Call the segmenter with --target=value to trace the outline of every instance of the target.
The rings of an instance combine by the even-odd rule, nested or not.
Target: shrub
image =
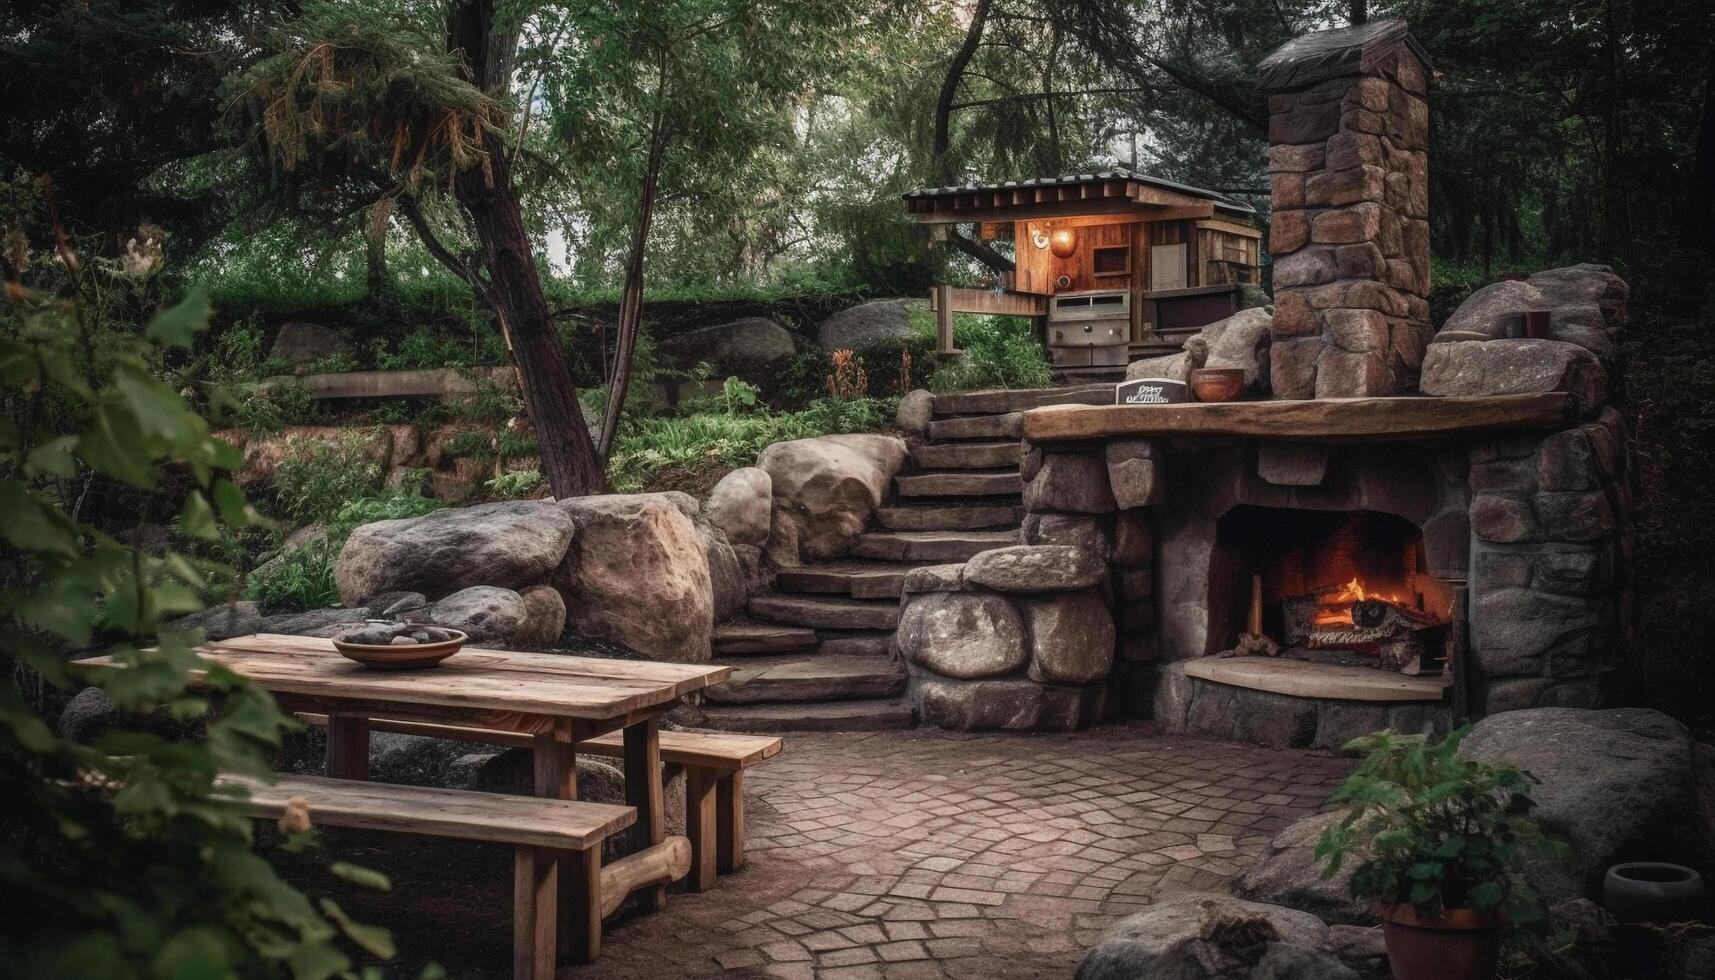
[[[243,595],[260,603],[268,611],[293,611],[322,608],[339,604],[339,596],[334,577],[334,567],[340,549],[325,539],[301,547],[285,551],[251,571],[244,579]]]
[[[868,380],[861,363],[852,349],[833,350],[829,358],[832,369],[826,380],[825,385],[828,396],[838,400],[852,400],[868,397]]]
[[[376,341],[373,347],[377,367],[382,370],[405,370],[456,367],[468,368],[474,365],[472,346],[468,339],[432,330],[426,327],[419,327],[401,337],[390,341]]]
[[[287,426],[307,424],[319,419],[322,409],[304,385],[296,381],[285,381],[256,388],[239,401],[234,424],[255,433],[275,432]]]
[[[1051,381],[1051,369],[1044,350],[1033,334],[1028,320],[1014,317],[968,317],[955,323],[955,339],[964,354],[940,365],[927,380],[929,390],[941,392],[995,387],[1016,388],[1045,387]]]
[[[224,473],[242,461],[155,371],[161,347],[188,349],[207,323],[208,303],[199,292],[158,315],[142,330],[99,332],[103,306],[36,294],[13,280],[10,307],[0,317],[0,398],[10,424],[0,455],[0,535],[8,548],[0,597],[0,785],[5,786],[6,857],[0,860],[0,882],[10,910],[0,921],[0,957],[7,975],[42,978],[331,976],[355,970],[346,942],[384,959],[394,954],[386,932],[356,925],[329,899],[317,904],[279,878],[251,848],[252,823],[215,779],[223,771],[265,777],[288,722],[265,692],[196,653],[197,635],[161,628],[162,620],[202,608],[196,593],[207,584],[211,564],[174,550],[148,555],[81,521],[67,503],[95,481],[158,492],[170,461],[188,471],[179,531],[191,541],[218,542],[224,527],[253,525],[259,517]],[[42,710],[42,686],[63,694],[85,684],[100,688],[120,711],[118,725],[86,744],[60,738]],[[204,723],[201,740],[169,736],[149,724],[151,718]],[[65,661],[65,647],[108,653],[122,670]],[[79,292],[104,288],[92,264]]]
[[[469,391],[448,398],[445,403],[449,415],[455,420],[479,422],[503,422],[521,413],[522,406],[515,388],[502,384],[483,374],[475,378]]]
[[[1468,726],[1433,744],[1385,731],[1353,740],[1345,748],[1365,753],[1363,761],[1330,800],[1350,807],[1344,820],[1327,828],[1314,851],[1332,876],[1350,856],[1361,859],[1351,878],[1352,897],[1384,904],[1411,905],[1427,915],[1458,908],[1504,912],[1511,927],[1540,924],[1545,918],[1540,899],[1518,875],[1529,860],[1563,854],[1565,845],[1544,837],[1529,811],[1535,806],[1526,791],[1535,780],[1515,767],[1474,762],[1458,756],[1458,746],[1469,730]]]
[[[278,513],[300,524],[331,521],[348,503],[373,493],[380,480],[380,466],[368,457],[367,440],[360,432],[344,433],[336,442],[293,440],[273,472],[272,491]]]
[[[518,499],[532,497],[544,484],[544,479],[540,471],[531,469],[506,472],[484,483],[485,493],[490,497],[498,499]]]

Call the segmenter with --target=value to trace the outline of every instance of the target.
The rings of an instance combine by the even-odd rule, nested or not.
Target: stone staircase
[[[1112,400],[1111,384],[1051,389],[975,392],[937,396],[926,440],[915,441],[887,500],[845,558],[780,571],[773,592],[751,598],[748,620],[715,628],[714,659],[735,668],[731,680],[706,692],[705,722],[712,727],[737,731],[854,731],[911,727],[916,719],[905,693],[908,674],[891,650],[904,576],[913,568],[966,560],[983,551],[1018,543],[1023,514],[1019,468],[1021,411],[1042,405]]]

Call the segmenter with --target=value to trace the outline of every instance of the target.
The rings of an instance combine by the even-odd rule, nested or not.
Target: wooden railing
[[[957,356],[963,352],[954,345],[953,314],[964,313],[1034,317],[1047,315],[1047,296],[1013,292],[997,292],[940,284],[931,289],[930,306],[935,315],[937,346],[937,354],[943,356]]]

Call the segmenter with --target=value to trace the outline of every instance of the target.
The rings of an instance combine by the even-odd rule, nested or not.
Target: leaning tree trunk
[[[496,148],[488,154],[487,167],[468,168],[454,179],[454,194],[469,216],[487,278],[486,294],[506,337],[520,377],[525,407],[534,426],[543,473],[555,497],[566,498],[604,491],[605,476],[582,413],[577,393],[546,303],[510,168],[509,155]],[[447,22],[449,50],[461,56],[478,86],[504,99],[516,43],[516,34],[495,30],[495,0],[457,0]]]

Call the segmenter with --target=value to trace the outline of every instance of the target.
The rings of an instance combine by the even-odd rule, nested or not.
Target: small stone
[[[896,415],[896,422],[902,430],[918,436],[927,432],[933,417],[933,395],[925,389],[915,389],[901,398]]]
[[[411,636],[407,635],[405,636],[395,636],[389,641],[391,645],[418,645],[419,641]]]
[[[965,563],[963,576],[964,582],[1000,591],[1030,593],[1069,591],[1088,588],[1101,582],[1107,576],[1107,565],[1100,555],[1083,548],[1064,545],[1018,545],[981,552]]]

